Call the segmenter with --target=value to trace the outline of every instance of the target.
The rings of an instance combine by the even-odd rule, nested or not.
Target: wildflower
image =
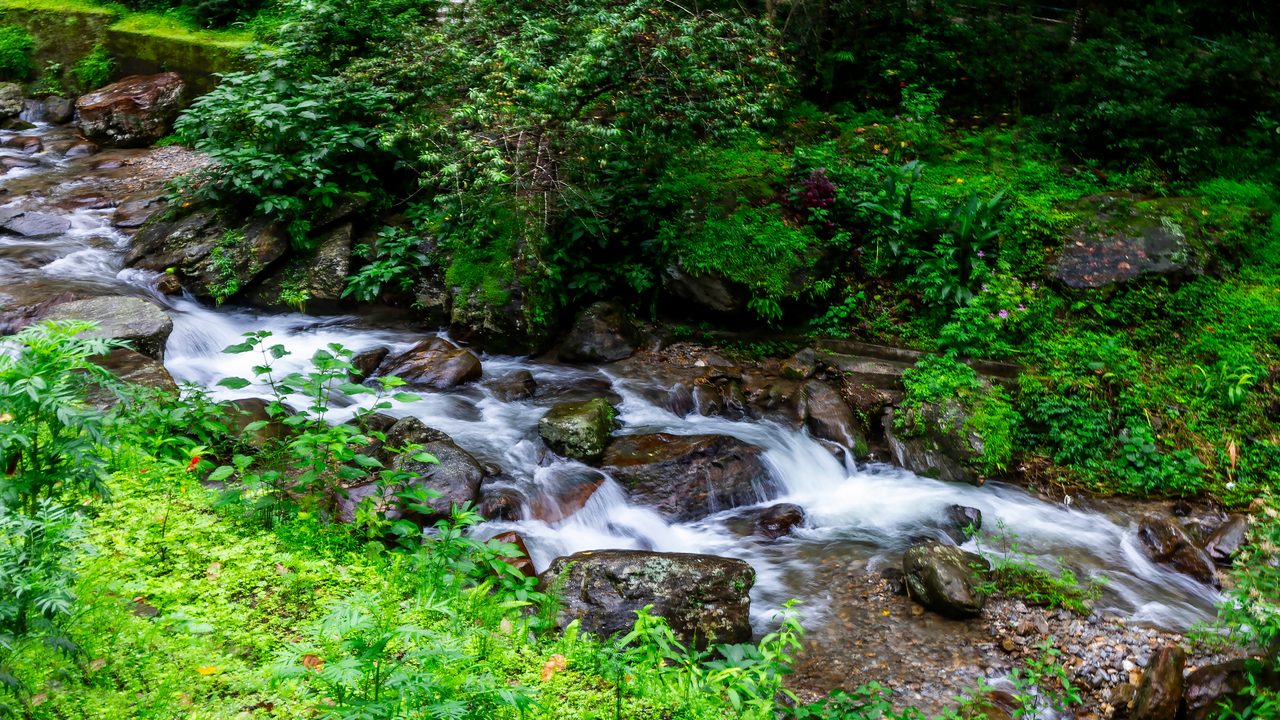
[[[1026,307],[1024,304],[1020,304],[1017,309],[1020,312],[1024,312],[1026,311]]]
[[[187,471],[191,471],[195,469],[201,461],[201,457],[198,455],[193,455],[187,467]]]
[[[964,179],[962,178],[957,178],[955,182],[957,183],[955,184],[962,184],[964,183]]]
[[[1030,284],[1030,289],[1033,290],[1037,290],[1038,288],[1038,284],[1034,282]]]
[[[976,253],[979,258],[985,258],[986,255],[984,251],[980,250]]]
[[[1004,319],[1009,317],[1009,311],[1005,309],[1001,309],[998,314],[1000,318]]]

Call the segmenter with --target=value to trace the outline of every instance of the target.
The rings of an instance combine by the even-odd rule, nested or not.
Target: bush
[[[926,405],[944,408],[943,417],[947,417],[946,406],[959,403],[958,409],[965,417],[963,432],[971,432],[981,438],[983,450],[973,462],[984,474],[995,474],[1006,469],[1013,453],[1013,442],[1020,420],[1006,393],[998,386],[981,380],[973,369],[950,356],[930,356],[923,357],[903,374],[905,394],[895,421],[895,428],[908,434],[924,432],[929,413],[925,412]],[[953,428],[935,428],[936,431],[950,433]]]
[[[101,44],[94,47],[89,53],[72,65],[70,72],[76,83],[78,89],[84,93],[104,86],[111,77],[114,70],[114,61]]]
[[[12,25],[1,25],[0,30],[0,80],[17,81],[25,81],[31,73],[31,62],[35,47],[35,42],[31,35],[23,28]]]

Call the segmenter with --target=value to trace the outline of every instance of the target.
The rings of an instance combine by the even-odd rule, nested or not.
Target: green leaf
[[[227,479],[234,473],[235,469],[231,466],[224,465],[219,467],[212,471],[206,479],[209,482],[221,482]]]
[[[247,380],[237,377],[228,377],[221,380],[216,384],[219,386],[226,387],[233,390],[238,390],[249,386],[251,383]]]

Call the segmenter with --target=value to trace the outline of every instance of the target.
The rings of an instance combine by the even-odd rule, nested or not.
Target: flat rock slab
[[[0,209],[0,227],[11,233],[31,238],[52,237],[64,234],[70,229],[71,223],[68,218],[39,212],[26,212]]]
[[[53,308],[44,318],[51,320],[82,320],[94,323],[98,327],[86,333],[87,337],[116,339],[129,342],[136,351],[161,361],[166,341],[173,329],[173,322],[164,310],[143,298],[118,296],[120,297],[100,297],[63,303]]]

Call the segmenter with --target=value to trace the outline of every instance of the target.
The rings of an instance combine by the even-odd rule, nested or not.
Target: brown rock
[[[431,337],[419,343],[409,350],[389,360],[379,374],[398,376],[410,384],[441,390],[448,389],[478,379],[482,373],[480,360],[474,353],[439,337]]]
[[[527,577],[536,577],[536,572],[530,555],[522,536],[513,531],[507,531],[491,537],[491,541],[515,546],[518,553],[508,557],[504,557],[501,559]]]
[[[1183,673],[1186,661],[1186,653],[1178,646],[1166,645],[1156,651],[1145,669],[1136,694],[1131,715],[1132,720],[1176,720],[1183,695]]]
[[[178,74],[169,72],[147,76],[132,76],[81,97],[76,102],[80,128],[86,137],[101,145],[116,147],[141,147],[149,145],[169,133],[172,123],[182,108],[185,85]]]

